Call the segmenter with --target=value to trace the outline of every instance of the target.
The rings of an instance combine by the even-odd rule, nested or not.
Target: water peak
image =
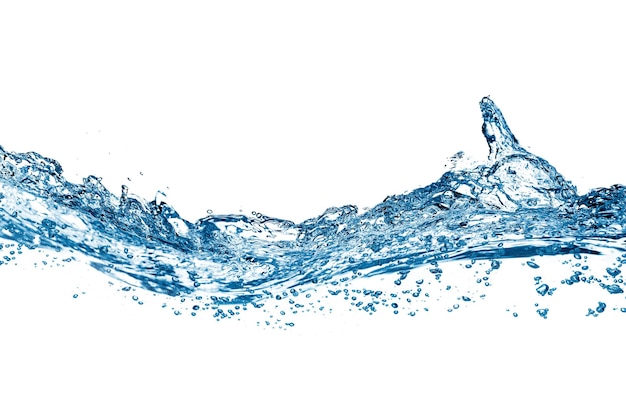
[[[491,99],[488,95],[481,100],[480,105],[482,113],[483,121],[482,131],[488,143],[490,149],[489,160],[495,160],[501,158],[505,155],[521,150],[519,143],[509,128],[500,110]]]

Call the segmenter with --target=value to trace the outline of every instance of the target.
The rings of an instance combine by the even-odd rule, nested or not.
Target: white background
[[[521,144],[549,161],[584,193],[590,188],[626,182],[622,154],[625,83],[622,48],[626,36],[620,7],[608,2],[525,2],[516,7],[497,2],[373,2],[369,1],[149,2],[23,2],[0,5],[0,145],[11,151],[35,151],[60,161],[73,182],[94,173],[115,193],[123,183],[148,200],[160,189],[183,216],[193,221],[207,213],[257,212],[298,221],[318,215],[327,207],[352,203],[364,207],[438,179],[448,158],[460,149],[477,158],[486,156],[478,101],[487,94],[499,105]],[[596,407],[617,416],[613,395],[617,389],[610,378],[623,366],[610,355],[621,342],[604,321],[566,320],[512,324],[509,316],[482,317],[480,321],[367,319],[336,315],[291,333],[261,331],[249,326],[217,326],[212,321],[189,321],[121,302],[115,297],[93,297],[89,302],[69,299],[66,291],[80,272],[61,274],[3,269],[2,354],[5,407],[37,408],[51,414],[89,415],[104,409],[119,415],[152,410],[175,416],[191,409],[203,415],[235,415],[240,408],[262,414],[397,412],[401,415],[449,415],[454,411],[497,415],[547,415]]]

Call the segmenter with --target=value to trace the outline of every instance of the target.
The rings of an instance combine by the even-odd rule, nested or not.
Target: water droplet
[[[605,288],[609,293],[614,294],[619,294],[624,292],[622,288],[617,284],[609,284],[611,285],[606,285]]]
[[[545,296],[548,292],[549,288],[547,284],[543,284],[536,288],[537,293],[542,296]]]
[[[535,269],[539,268],[539,265],[536,263],[532,261],[527,261],[527,265],[532,268]]]
[[[542,318],[547,319],[547,317],[549,310],[548,308],[543,308],[545,309],[537,309],[537,312]]]
[[[620,270],[616,268],[606,268],[607,273],[613,277],[615,277],[621,273],[621,270]]]

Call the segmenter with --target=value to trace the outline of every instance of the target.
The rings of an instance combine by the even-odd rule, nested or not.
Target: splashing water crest
[[[119,197],[108,191],[95,176],[86,177],[81,185],[65,181],[60,163],[34,152],[13,154],[0,147],[0,236],[11,253],[4,256],[0,264],[16,263],[15,243],[20,254],[24,248],[37,251],[55,250],[59,259],[81,261],[121,282],[121,291],[136,291],[142,288],[168,299],[190,300],[186,305],[192,316],[207,311],[218,319],[234,317],[251,307],[271,312],[270,303],[283,315],[323,310],[323,300],[334,296],[345,299],[353,309],[374,313],[382,307],[411,315],[433,308],[438,301],[426,291],[438,286],[440,294],[455,289],[449,312],[485,296],[481,293],[505,258],[527,258],[526,267],[533,271],[539,268],[536,257],[566,257],[570,276],[559,281],[561,286],[590,284],[603,289],[607,297],[583,313],[596,317],[608,308],[625,312],[621,267],[624,263],[625,186],[595,189],[582,196],[548,162],[522,148],[490,97],[479,102],[484,122],[482,129],[490,150],[488,161],[464,167],[455,166],[435,183],[402,195],[390,196],[375,207],[360,213],[356,206],[331,207],[322,214],[299,224],[255,213],[250,217],[242,215],[210,215],[193,223],[182,218],[169,204],[158,200],[147,202],[129,193],[125,185]],[[445,284],[443,264],[461,260],[479,278]],[[534,277],[537,296],[541,301],[556,292],[540,277]],[[393,276],[377,290],[369,276]],[[600,259],[601,270],[593,275],[587,260]],[[535,304],[537,316],[547,318],[549,309]],[[294,321],[284,317],[274,321],[291,327]],[[619,297],[607,308],[609,297]],[[171,309],[180,314],[180,306]]]

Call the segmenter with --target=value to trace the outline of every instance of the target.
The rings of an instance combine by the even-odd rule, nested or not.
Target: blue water
[[[524,149],[510,130],[500,110],[489,97],[479,102],[483,120],[482,130],[489,147],[488,160],[468,166],[455,166],[434,183],[406,194],[391,196],[365,212],[354,206],[331,207],[317,217],[298,223],[262,215],[210,215],[194,222],[181,218],[174,208],[162,201],[145,201],[131,194],[125,185],[118,196],[105,188],[98,177],[90,176],[77,185],[66,180],[59,162],[34,152],[12,153],[0,148],[0,236],[5,242],[0,264],[16,263],[23,251],[55,251],[58,259],[68,262],[83,262],[117,280],[121,293],[155,293],[163,296],[163,305],[178,314],[210,314],[219,319],[236,317],[251,309],[261,309],[286,325],[293,326],[295,314],[323,310],[326,298],[342,298],[351,308],[372,314],[383,309],[410,315],[436,308],[438,298],[431,296],[435,284],[440,293],[454,289],[454,300],[442,307],[452,311],[484,297],[492,275],[510,258],[520,258],[530,274],[539,275],[540,259],[558,258],[570,272],[550,287],[540,275],[530,281],[541,301],[552,296],[559,287],[587,284],[602,289],[606,297],[580,314],[596,316],[607,310],[626,311],[623,293],[625,198],[625,186],[594,189],[583,196],[546,161]],[[461,276],[473,286],[446,281],[445,264],[461,261],[469,271]],[[536,316],[547,318],[550,310],[537,302]],[[382,282],[371,280],[375,276],[391,277]]]

